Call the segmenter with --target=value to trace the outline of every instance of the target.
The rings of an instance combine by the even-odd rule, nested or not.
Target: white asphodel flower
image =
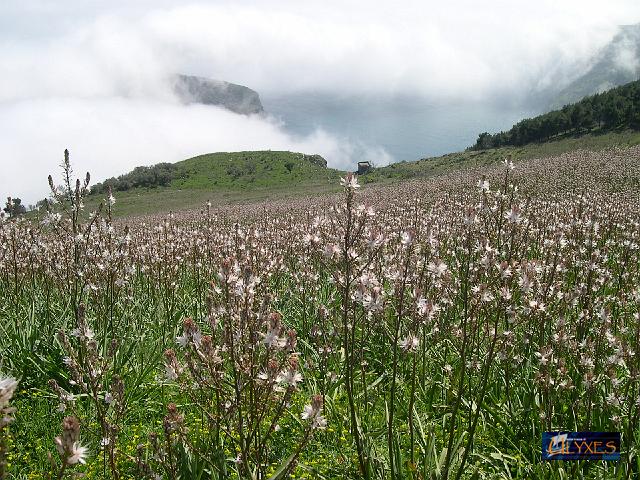
[[[482,179],[478,181],[477,186],[481,192],[485,192],[485,193],[490,191],[490,186],[489,181],[485,179]]]
[[[504,213],[504,218],[510,223],[515,224],[520,223],[522,219],[519,208],[515,206],[508,211]]]
[[[75,442],[72,447],[66,460],[69,465],[73,465],[78,463],[85,464],[86,462],[86,458],[88,455],[88,448],[83,446],[78,443],[80,442]]]
[[[407,246],[411,245],[411,244],[413,240],[413,236],[411,232],[405,231],[401,234],[400,240],[402,245],[406,247]]]
[[[266,345],[271,348],[280,348],[284,347],[286,343],[286,339],[281,338],[279,335],[279,331],[275,329],[270,329],[267,334],[262,334],[263,338],[262,342]]]
[[[358,183],[357,176],[356,176],[352,174],[349,174],[345,177],[340,179],[340,185],[348,189],[356,189],[360,188],[360,184]]]
[[[508,170],[512,170],[514,169],[514,165],[512,161],[510,159],[506,158],[503,161],[503,162],[505,166]]]
[[[79,463],[84,464],[88,455],[88,448],[83,446],[76,440],[70,447],[62,437],[59,436],[54,438],[56,449],[67,465],[73,465]]]
[[[176,339],[177,344],[184,348],[187,346],[189,339],[188,335],[185,333],[184,332],[181,336],[177,336]]]
[[[323,404],[323,399],[321,395],[315,395],[312,399],[311,404],[305,405],[305,406],[301,415],[301,418],[310,422],[312,429],[322,429],[326,428],[327,422],[324,416],[321,415]]]
[[[165,366],[165,375],[166,379],[170,381],[174,381],[178,378],[179,374],[179,373],[173,365],[167,364]]]
[[[430,262],[427,266],[428,271],[439,277],[443,276],[448,271],[448,267],[443,261],[439,259],[435,259],[434,261]]]
[[[18,384],[17,380],[12,377],[5,377],[0,379],[0,409],[6,407],[9,403],[14,394],[16,388]]]
[[[419,345],[419,339],[415,336],[410,333],[407,337],[399,341],[399,345],[403,351],[407,352],[412,351],[416,351]]]
[[[303,378],[302,374],[292,369],[283,370],[277,377],[276,381],[281,384],[295,388],[299,382],[302,382]]]

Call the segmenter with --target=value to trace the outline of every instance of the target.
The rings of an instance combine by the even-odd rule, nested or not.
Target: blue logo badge
[[[614,461],[620,459],[620,432],[557,432],[544,432],[542,438],[542,460],[605,460]]]

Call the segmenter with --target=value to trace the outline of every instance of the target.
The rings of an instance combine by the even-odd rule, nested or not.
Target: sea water
[[[291,134],[305,136],[320,128],[340,140],[350,142],[356,149],[367,150],[384,149],[392,161],[413,160],[462,150],[474,144],[479,134],[486,131],[491,133],[508,129],[519,120],[538,114],[525,106],[493,102],[459,102],[418,99],[407,96],[399,97],[338,97],[334,95],[305,93],[281,96],[261,96],[265,110],[283,123],[283,127]]]

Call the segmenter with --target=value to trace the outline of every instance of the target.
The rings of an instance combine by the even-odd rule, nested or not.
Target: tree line
[[[472,150],[481,150],[506,146],[519,146],[535,142],[541,142],[560,136],[570,134],[583,134],[596,130],[604,132],[622,128],[640,130],[640,80],[604,92],[586,97],[575,103],[566,105],[561,108],[533,118],[525,119],[515,124],[510,130],[492,134],[485,132],[480,134]]]
[[[8,197],[5,206],[2,210],[9,218],[13,218],[23,214],[27,212],[27,208],[25,206],[22,202],[20,198],[16,198]]]
[[[177,168],[175,164],[165,162],[150,166],[140,166],[128,173],[117,177],[112,177],[100,183],[95,184],[91,189],[91,193],[107,193],[110,187],[114,191],[125,191],[136,187],[151,188],[161,186],[168,186],[172,180],[176,177],[177,172]]]

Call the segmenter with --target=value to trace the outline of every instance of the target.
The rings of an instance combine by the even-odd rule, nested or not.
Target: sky
[[[228,0],[224,1],[122,0],[1,0],[0,15],[0,194],[18,196],[30,204],[47,194],[47,174],[56,173],[66,147],[77,172],[89,170],[96,181],[126,172],[136,166],[183,159],[206,152],[263,149],[299,151],[322,154],[333,167],[346,168],[354,164],[363,151],[379,164],[394,160],[374,145],[357,145],[319,129],[307,136],[294,136],[275,118],[237,115],[215,107],[180,104],[166,81],[173,73],[195,74],[246,85],[267,96],[314,92],[342,97],[353,95],[379,97],[402,95],[437,102],[522,102],[536,92],[568,83],[587,68],[595,53],[614,36],[618,25],[640,23],[640,3],[635,0],[540,0],[536,1],[474,0],[373,2],[360,0],[288,1]]]

